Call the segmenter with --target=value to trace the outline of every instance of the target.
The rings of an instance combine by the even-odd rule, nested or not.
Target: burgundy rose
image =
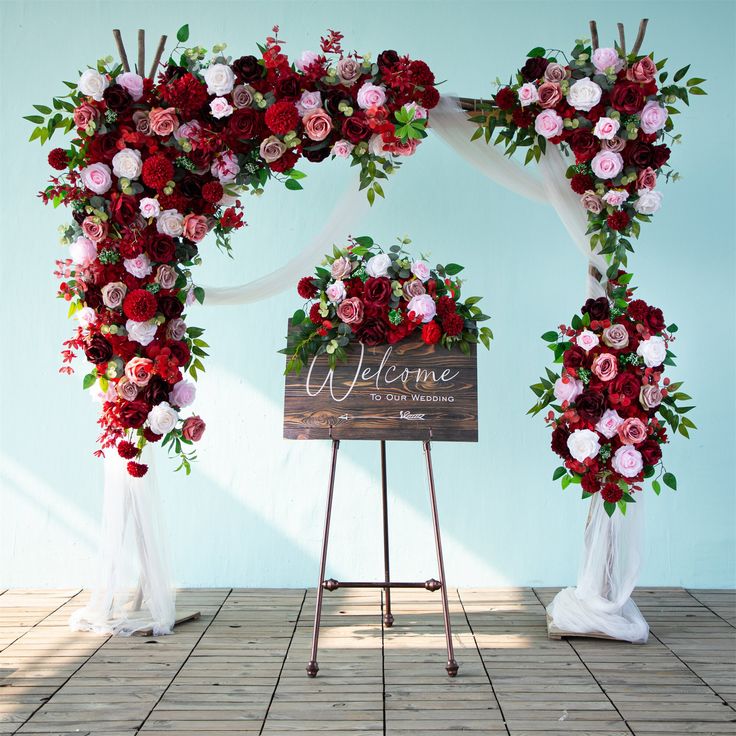
[[[583,349],[576,345],[573,345],[566,350],[563,356],[563,364],[566,369],[576,369],[582,367],[586,361],[586,354]]]
[[[169,341],[166,346],[170,349],[172,355],[177,362],[178,365],[185,366],[189,362],[191,355],[189,348],[185,341]]]
[[[534,57],[533,58],[529,58],[521,69],[520,72],[525,81],[530,82],[534,81],[542,77],[549,63],[545,57]]]
[[[563,425],[557,425],[552,433],[551,444],[551,449],[562,458],[566,459],[570,457],[567,441],[570,435],[570,431]]]
[[[103,162],[110,163],[113,157],[118,151],[116,135],[109,133],[108,134],[96,135],[90,140],[87,150],[87,163]]]
[[[344,120],[342,127],[342,132],[346,139],[352,143],[356,144],[369,137],[371,132],[364,113],[359,112]]]
[[[251,139],[256,137],[260,126],[259,123],[258,113],[252,108],[242,108],[234,111],[229,120],[228,127],[230,133],[239,139]]]
[[[628,82],[617,82],[610,91],[610,101],[613,108],[627,115],[633,115],[640,111],[644,105],[645,98],[639,84]]]
[[[356,332],[356,336],[359,341],[367,346],[375,346],[386,342],[388,327],[384,320],[372,318],[373,319],[366,319]]]
[[[202,178],[192,173],[187,172],[177,184],[177,188],[180,192],[182,194],[188,198],[197,199],[201,197],[202,187]]]
[[[495,103],[500,109],[506,111],[512,109],[516,104],[516,95],[510,87],[503,87],[495,94]]]
[[[622,155],[626,164],[635,166],[640,169],[646,168],[652,165],[653,161],[653,155],[652,146],[645,141],[630,141],[623,150]]]
[[[596,422],[602,415],[606,408],[606,398],[602,393],[591,389],[586,389],[575,401],[575,408],[578,414],[583,420],[591,422]]]
[[[655,439],[648,439],[641,443],[637,448],[641,454],[645,464],[652,466],[656,465],[661,460],[662,452],[660,445]]]
[[[111,208],[111,213],[114,221],[119,224],[124,225],[129,225],[135,222],[139,215],[139,209],[138,202],[134,196],[123,194],[118,194],[114,193]]]
[[[577,130],[569,140],[570,145],[578,163],[591,160],[599,150],[599,143],[595,136],[588,130]]]
[[[390,280],[386,277],[370,277],[365,281],[363,296],[363,300],[366,306],[371,307],[381,307],[387,304],[390,298],[392,292]]]
[[[106,363],[112,358],[113,352],[112,347],[108,340],[102,335],[98,333],[93,336],[89,344],[85,350],[85,354],[89,362],[96,364]]]
[[[646,323],[653,332],[658,333],[663,331],[666,325],[662,310],[655,307],[650,307],[646,317]]]
[[[127,428],[140,428],[146,420],[151,407],[146,401],[138,399],[130,402],[123,402],[119,410],[119,417],[122,425]]]
[[[652,147],[652,164],[654,168],[658,169],[665,165],[669,159],[671,151],[665,144],[661,144]]]
[[[296,99],[300,97],[300,86],[298,77],[295,75],[291,75],[286,77],[281,77],[276,83],[274,91],[277,99]]]
[[[232,62],[232,68],[237,76],[242,82],[249,83],[261,78],[263,74],[264,67],[259,64],[257,57],[250,55],[246,55]]]
[[[641,380],[637,375],[630,371],[623,371],[613,380],[611,384],[610,392],[629,399],[632,402],[638,399],[641,385]]]
[[[167,319],[173,319],[180,316],[184,310],[184,306],[180,300],[176,297],[168,295],[159,297],[159,309]]]
[[[377,64],[379,68],[386,67],[391,67],[399,61],[399,57],[398,53],[394,50],[385,50],[379,54],[377,60]]]
[[[147,244],[147,251],[152,260],[162,263],[168,263],[173,260],[175,256],[176,246],[174,240],[169,236],[162,233],[157,234],[151,236]]]
[[[107,108],[117,113],[123,113],[132,103],[132,98],[125,88],[117,84],[105,88],[103,95]]]
[[[595,471],[589,471],[582,476],[581,481],[582,490],[589,494],[597,493],[600,489],[600,482]]]
[[[595,299],[590,298],[586,301],[581,310],[582,314],[589,313],[591,320],[600,321],[608,319],[610,315],[610,308],[608,300],[606,297],[600,297]]]
[[[99,287],[92,285],[88,285],[85,294],[84,300],[86,305],[95,309],[100,307],[103,303],[101,291]]]
[[[323,93],[323,106],[330,116],[334,118],[341,114],[338,109],[341,102],[345,101],[349,106],[354,107],[356,106],[355,100],[347,93],[340,89],[332,89],[327,92]]]
[[[144,390],[142,396],[148,404],[156,405],[164,401],[168,401],[168,397],[170,390],[169,384],[159,376],[152,376]]]
[[[592,177],[583,173],[577,173],[572,176],[570,183],[571,189],[578,194],[583,195],[585,192],[593,189],[594,185]]]

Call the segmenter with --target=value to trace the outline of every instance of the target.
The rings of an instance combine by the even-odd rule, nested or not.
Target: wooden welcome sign
[[[477,358],[474,344],[467,355],[456,349],[450,351],[439,345],[426,345],[417,333],[397,344],[368,347],[354,342],[347,348],[348,360],[330,371],[325,355],[315,358],[303,368],[300,374],[288,373],[285,384],[284,437],[290,439],[428,440],[477,442],[478,436],[477,383]]]

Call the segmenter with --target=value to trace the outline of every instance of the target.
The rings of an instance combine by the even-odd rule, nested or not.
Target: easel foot
[[[383,621],[384,625],[388,628],[392,627],[394,622],[394,617],[392,614],[388,613],[383,616]]]
[[[309,677],[312,678],[316,677],[317,673],[318,673],[319,669],[317,662],[313,660],[311,660],[306,667],[306,671]]]
[[[458,674],[459,667],[458,663],[453,659],[448,661],[446,668],[449,677],[454,677]]]

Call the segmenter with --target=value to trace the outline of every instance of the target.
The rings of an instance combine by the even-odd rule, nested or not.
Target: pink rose
[[[107,192],[112,185],[111,168],[106,164],[99,162],[90,165],[82,169],[80,173],[81,180],[85,187],[96,194],[101,195]]]
[[[587,352],[596,347],[599,343],[599,338],[595,333],[589,330],[583,330],[577,337],[575,341],[577,345]]]
[[[302,120],[306,134],[313,141],[318,142],[326,139],[333,127],[332,121],[330,117],[324,110],[320,108],[307,113]]]
[[[342,256],[335,259],[331,265],[331,275],[333,279],[340,280],[351,274],[352,270],[352,263],[349,258]]]
[[[161,136],[166,136],[172,134],[179,124],[175,108],[170,107],[168,108],[152,108],[149,114],[149,118],[150,130],[154,133]]]
[[[127,401],[131,401],[135,400],[138,394],[138,386],[125,377],[121,377],[117,383],[116,390],[119,397]]]
[[[70,245],[69,254],[73,262],[83,267],[90,265],[97,258],[97,248],[94,242],[89,238],[80,236]]]
[[[134,101],[140,100],[143,95],[143,78],[139,75],[133,72],[123,72],[116,77],[115,82],[126,90]]]
[[[623,68],[624,61],[619,55],[617,50],[613,48],[597,48],[592,55],[592,63],[599,72],[605,72],[608,68],[613,68],[614,72],[617,72]]]
[[[412,311],[416,317],[423,323],[429,322],[436,316],[436,305],[434,300],[429,294],[423,294],[412,297],[407,306],[407,312],[411,315]]]
[[[657,71],[656,66],[650,57],[645,56],[627,69],[626,76],[628,80],[646,84],[654,80]]]
[[[661,391],[657,385],[647,384],[642,386],[639,397],[639,401],[642,407],[646,410],[656,409],[661,404],[663,396]]]
[[[227,100],[225,97],[217,97],[210,102],[210,111],[212,116],[217,119],[221,119],[232,115],[234,109]]]
[[[637,417],[631,417],[624,420],[618,429],[618,434],[622,443],[629,445],[639,444],[647,438],[647,429],[645,424]]]
[[[616,134],[620,127],[620,122],[616,119],[605,117],[601,117],[597,122],[592,133],[601,140],[611,140]]]
[[[624,189],[610,189],[603,195],[602,199],[606,204],[617,207],[624,203],[629,197],[628,191]]]
[[[195,415],[186,419],[183,423],[182,427],[182,431],[184,438],[190,441],[195,442],[199,441],[204,433],[206,426],[205,422],[199,416]]]
[[[605,345],[614,349],[620,350],[628,346],[629,342],[629,335],[627,329],[622,324],[615,324],[604,329],[602,333],[602,339]]]
[[[74,110],[73,117],[75,125],[79,128],[86,128],[90,122],[96,122],[99,118],[99,110],[88,103],[84,102]]]
[[[623,419],[616,410],[607,409],[598,422],[595,427],[596,430],[608,439],[612,439],[617,434],[619,426],[623,423]]]
[[[595,155],[591,162],[591,167],[595,175],[601,179],[613,179],[623,170],[623,158],[619,153],[610,151],[602,150]]]
[[[584,387],[581,380],[566,375],[556,380],[554,387],[554,396],[560,403],[565,402],[572,403],[582,392]]]
[[[617,360],[615,356],[609,353],[600,353],[594,358],[591,368],[592,372],[602,381],[606,382],[612,380],[618,374],[618,369]]]
[[[137,278],[143,278],[149,275],[152,271],[152,267],[150,259],[145,253],[143,253],[132,259],[123,259],[123,267],[131,274]]]
[[[410,156],[414,154],[420,142],[418,139],[408,139],[407,141],[392,144],[391,153],[396,156]]]
[[[143,387],[147,385],[151,379],[154,363],[151,359],[140,357],[133,357],[127,363],[125,367],[125,375],[130,381],[138,386]]]
[[[429,265],[424,261],[412,261],[410,268],[411,273],[417,277],[420,281],[426,282],[429,278],[431,274]]]
[[[347,324],[359,324],[363,321],[364,313],[364,305],[358,297],[351,297],[341,302],[337,309],[337,315],[340,320]]]
[[[598,214],[603,210],[602,200],[595,192],[588,190],[580,198],[581,203],[586,210],[594,214]]]
[[[295,66],[299,71],[303,72],[310,66],[319,60],[319,54],[313,51],[305,50],[295,62]]]
[[[301,97],[296,103],[297,110],[300,116],[304,116],[310,112],[314,111],[322,107],[322,99],[320,91],[303,91]]]
[[[357,96],[357,102],[360,108],[365,109],[376,107],[381,107],[386,101],[386,97],[385,88],[380,85],[375,85],[369,82],[365,82],[358,91]]]
[[[656,188],[657,176],[653,168],[648,167],[638,172],[636,185],[637,189],[648,189],[652,190]]]
[[[90,240],[96,243],[101,241],[107,236],[108,230],[108,222],[99,220],[97,217],[89,216],[82,222],[82,229],[86,237]]]
[[[541,107],[547,109],[555,107],[562,100],[562,92],[559,83],[547,81],[540,85],[537,91],[538,101]]]
[[[408,301],[415,297],[426,293],[426,290],[422,282],[418,279],[413,279],[405,282],[402,289],[404,297]]]
[[[171,266],[163,264],[157,268],[155,280],[163,289],[170,289],[174,288],[178,275],[175,269]]]
[[[643,470],[643,460],[640,452],[631,445],[623,445],[617,449],[612,458],[611,463],[613,470],[620,475],[626,478],[631,478],[637,476]]]
[[[563,129],[563,119],[553,110],[549,109],[545,109],[535,118],[535,131],[547,139],[553,138],[560,135]]]
[[[201,241],[206,235],[208,231],[207,218],[201,215],[188,214],[184,218],[183,236],[196,243]]]
[[[338,157],[343,158],[347,158],[351,153],[355,145],[344,139],[340,139],[333,144],[331,151],[332,155]]]
[[[159,202],[156,198],[144,197],[139,201],[139,209],[143,217],[146,218],[158,217],[161,211]]]
[[[639,114],[641,130],[645,133],[650,134],[654,133],[664,128],[666,122],[668,117],[668,113],[665,107],[655,100],[648,101]]]
[[[601,149],[607,151],[619,153],[624,150],[626,144],[626,140],[617,136],[615,136],[609,140],[605,139],[601,140]]]
[[[337,280],[326,288],[325,292],[328,299],[334,304],[338,304],[346,298],[346,289],[342,280]]]
[[[521,106],[525,107],[538,101],[538,93],[536,85],[531,82],[529,82],[522,85],[517,91],[519,100]]]
[[[186,380],[181,380],[174,385],[172,390],[169,395],[169,398],[172,404],[180,408],[184,408],[190,405],[194,402],[196,395],[196,387],[194,383]]]

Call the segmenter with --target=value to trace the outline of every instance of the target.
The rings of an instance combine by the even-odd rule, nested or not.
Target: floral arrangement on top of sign
[[[673,383],[663,375],[667,366],[674,366],[675,354],[669,349],[678,327],[673,324],[667,326],[661,310],[633,297],[634,289],[629,287],[632,275],[621,271],[611,280],[611,298],[588,299],[571,323],[542,335],[562,369],[559,375],[548,368],[545,377],[530,387],[539,400],[528,412],[535,415],[552,405],[544,419],[552,429],[552,449],[565,463],[554,471],[553,480],[561,479],[562,487],[580,483],[584,499],[601,492],[607,514],[612,515],[617,507],[624,513],[646,478],[657,495],[661,489],[659,478],[670,488],[677,489],[675,474],[666,472],[662,460],[662,446],[668,442],[667,426],[687,438],[696,426],[686,414],[695,407],[681,404],[692,398],[681,390],[682,382]]]
[[[184,311],[195,301],[203,302],[204,290],[192,282],[191,267],[200,263],[199,247],[208,232],[215,232],[217,245],[230,254],[230,234],[243,226],[243,194],[260,194],[271,177],[284,182],[288,189],[300,189],[304,175],[294,168],[300,158],[318,162],[330,157],[344,158],[361,167],[361,185],[371,201],[384,193],[379,182],[397,167],[396,157],[411,155],[426,133],[427,111],[439,102],[433,74],[424,62],[384,50],[373,63],[368,57],[342,51],[342,34],[332,31],[321,41],[321,52],[304,52],[293,65],[283,53],[277,26],[257,56],[225,57],[223,45],[215,46],[210,57],[204,48],[176,48],[154,81],[102,59],[75,82],[66,82],[68,94],[54,98],[51,106],[35,105],[36,113],[25,118],[36,126],[30,140],[48,141],[56,131],[73,134],[68,147],[52,149],[47,160],[59,173],[40,195],[45,203],[70,205],[72,221],[62,228],[62,244],[68,245],[68,255],[57,261],[58,296],[69,303],[69,314],[79,321],[63,352],[63,372],[73,373],[70,363],[81,350],[93,367],[83,380],[83,387],[98,392],[102,405],[98,456],[113,447],[128,461],[129,474],[141,477],[148,468],[138,461],[144,444],[161,441],[176,456],[187,473],[206,424],[198,416],[182,418],[181,412],[195,400],[195,385],[184,377],[198,378],[208,346],[201,338],[203,329],[186,325]],[[189,39],[186,25],[176,34],[181,45]]]
[[[479,126],[472,138],[485,137],[486,142],[503,143],[508,156],[526,148],[525,164],[541,158],[548,144],[569,147],[576,162],[566,170],[571,189],[580,196],[581,206],[587,210],[591,249],[599,249],[610,262],[609,276],[614,276],[633,250],[631,238],[639,238],[641,222],[647,222],[660,208],[663,194],[656,188],[659,179],[677,180],[680,176],[669,167],[670,143],[680,143],[681,134],[673,134],[677,101],[689,105],[690,95],[704,95],[703,78],[693,77],[680,84],[689,71],[689,65],[677,70],[669,83],[664,59],[655,62],[652,55],[623,54],[619,48],[591,48],[588,41],[577,42],[568,60],[562,51],[538,47],[529,52],[526,62],[509,84],[501,86],[491,102],[481,103],[470,119]]]
[[[398,343],[419,329],[423,342],[430,345],[438,343],[449,349],[457,346],[467,354],[470,345],[480,342],[489,349],[493,335],[489,327],[478,328],[477,323],[490,319],[477,305],[481,298],[476,296],[461,300],[462,280],[456,277],[465,267],[454,263],[431,268],[423,255],[417,260],[404,248],[412,242],[405,237],[386,251],[369,236],[353,238],[343,249],[334,245],[332,256],[326,256],[323,266],[317,268],[314,276],[304,276],[298,283],[297,292],[308,304],[294,313],[291,322],[296,329],[288,335],[286,348],[279,351],[289,356],[284,373],[299,372],[312,356],[327,354],[330,367],[334,368],[339,360],[346,360],[346,348],[352,340],[369,346]]]

